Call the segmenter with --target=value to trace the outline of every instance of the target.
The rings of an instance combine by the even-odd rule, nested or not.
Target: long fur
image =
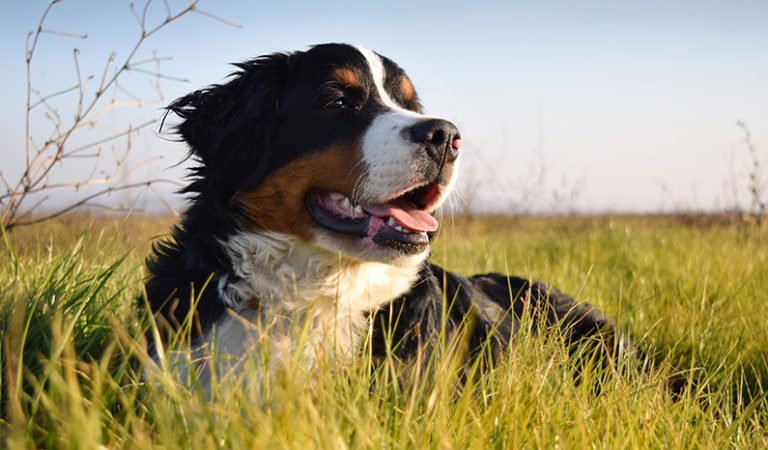
[[[302,236],[253,225],[259,219],[238,196],[259,188],[281,169],[303,158],[346,146],[362,145],[361,156],[397,174],[414,174],[443,182],[447,192],[455,181],[453,161],[411,163],[408,147],[391,147],[399,159],[387,159],[386,146],[393,146],[389,133],[397,139],[413,124],[426,119],[413,89],[396,98],[393,90],[405,74],[394,63],[367,50],[331,43],[303,52],[273,54],[241,63],[226,83],[211,86],[179,98],[167,110],[181,119],[175,130],[189,147],[194,166],[184,192],[192,203],[166,241],[156,244],[147,264],[150,276],[145,288],[151,308],[164,325],[166,338],[192,316],[190,348],[210,346],[232,359],[221,366],[228,370],[239,367],[255,346],[265,343],[279,365],[281,352],[294,351],[298,340],[290,331],[297,320],[310,323],[309,344],[303,351],[310,367],[318,351],[329,350],[343,358],[353,358],[362,337],[372,334],[374,356],[384,356],[388,350],[386,339],[396,340],[395,355],[408,362],[430,353],[442,336],[449,338],[463,329],[468,332],[471,358],[489,339],[496,354],[508,346],[526,314],[533,318],[537,330],[562,329],[571,345],[592,341],[605,358],[613,358],[630,344],[601,313],[546,285],[500,274],[478,275],[466,278],[426,262],[427,253],[405,255],[389,260],[367,259],[354,252],[332,251],[334,235],[318,230]],[[371,83],[357,86],[370,92],[368,111],[352,112],[307,109],[307,102],[324,101],[300,92],[320,75],[323,63],[333,67],[354,67],[373,75]],[[397,189],[399,179],[385,173],[373,178],[369,167],[353,187],[374,179],[377,189]],[[182,370],[201,369],[194,356],[175,356],[175,362]],[[298,131],[286,135],[288,125]],[[285,216],[283,222],[299,220]]]

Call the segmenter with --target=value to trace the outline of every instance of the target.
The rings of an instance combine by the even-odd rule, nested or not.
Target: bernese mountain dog
[[[421,360],[442,340],[464,333],[470,358],[487,345],[499,355],[519,330],[522,316],[530,317],[537,330],[560,329],[570,346],[600,341],[600,352],[612,359],[628,342],[600,312],[543,283],[495,273],[463,277],[429,263],[430,242],[440,226],[434,214],[453,188],[463,145],[459,129],[452,122],[425,114],[411,80],[395,62],[370,50],[346,44],[325,44],[290,53],[275,53],[240,63],[226,82],[199,90],[174,101],[167,110],[181,119],[175,129],[196,163],[184,192],[191,195],[191,204],[167,241],[157,244],[148,262],[147,300],[155,316],[164,319],[166,333],[189,325],[189,348],[214,348],[219,371],[236,369],[256,346],[270,350],[270,360],[279,364],[285,352],[301,351],[310,366],[321,350],[352,358],[366,338],[374,357],[384,357],[387,352],[405,362]],[[207,358],[194,357],[179,365],[195,370],[200,381],[207,384]],[[299,339],[292,324],[305,323],[305,348],[297,349]],[[152,354],[163,356],[162,339],[149,339]]]

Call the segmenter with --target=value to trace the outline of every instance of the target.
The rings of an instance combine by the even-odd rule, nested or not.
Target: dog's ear
[[[184,191],[189,192],[200,192],[214,185],[219,193],[226,197],[236,191],[244,181],[262,178],[269,160],[269,145],[270,133],[275,124],[279,107],[280,97],[292,65],[298,54],[275,53],[237,64],[238,70],[231,75],[227,83],[210,86],[179,98],[167,108],[183,120],[176,126],[176,132],[189,146],[190,154],[202,164],[193,171],[196,180]]]

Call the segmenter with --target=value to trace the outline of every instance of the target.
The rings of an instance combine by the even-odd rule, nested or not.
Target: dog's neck
[[[311,334],[326,342],[330,336],[335,343],[335,350],[347,353],[354,348],[368,328],[367,314],[407,292],[416,280],[424,258],[412,258],[399,265],[351,259],[285,234],[270,232],[242,232],[227,239],[222,245],[231,262],[233,277],[220,279],[218,283],[219,297],[234,311],[249,320],[273,320],[277,317],[309,321]],[[259,314],[253,312],[254,304],[258,304]],[[285,324],[274,324],[277,329],[282,329]],[[225,324],[221,323],[218,327],[223,331]],[[271,337],[281,333],[270,332]]]

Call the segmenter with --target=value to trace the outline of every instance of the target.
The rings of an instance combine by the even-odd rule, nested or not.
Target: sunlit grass
[[[478,218],[447,223],[434,247],[434,261],[462,274],[495,271],[542,279],[603,309],[634,337],[639,346],[655,356],[660,368],[650,374],[625,367],[621,377],[609,377],[596,395],[590,370],[574,383],[574,367],[559,341],[524,333],[492,370],[460,366],[461,341],[449,343],[421,376],[389,358],[373,369],[365,347],[351,364],[342,366],[324,358],[308,372],[299,354],[287,360],[282,371],[262,371],[261,383],[244,383],[240,378],[215,380],[210,398],[195,387],[181,386],[169,371],[153,371],[144,381],[139,374],[145,361],[146,316],[135,307],[141,294],[144,260],[152,238],[166,232],[170,220],[161,218],[101,219],[73,217],[43,226],[18,230],[5,238],[0,251],[1,403],[0,444],[12,447],[245,448],[623,448],[766,448],[768,361],[768,249],[766,232],[747,225],[713,221],[690,224],[671,218]],[[664,388],[666,377],[681,371],[691,384],[675,402]],[[255,352],[252,371],[261,371],[263,356]]]

